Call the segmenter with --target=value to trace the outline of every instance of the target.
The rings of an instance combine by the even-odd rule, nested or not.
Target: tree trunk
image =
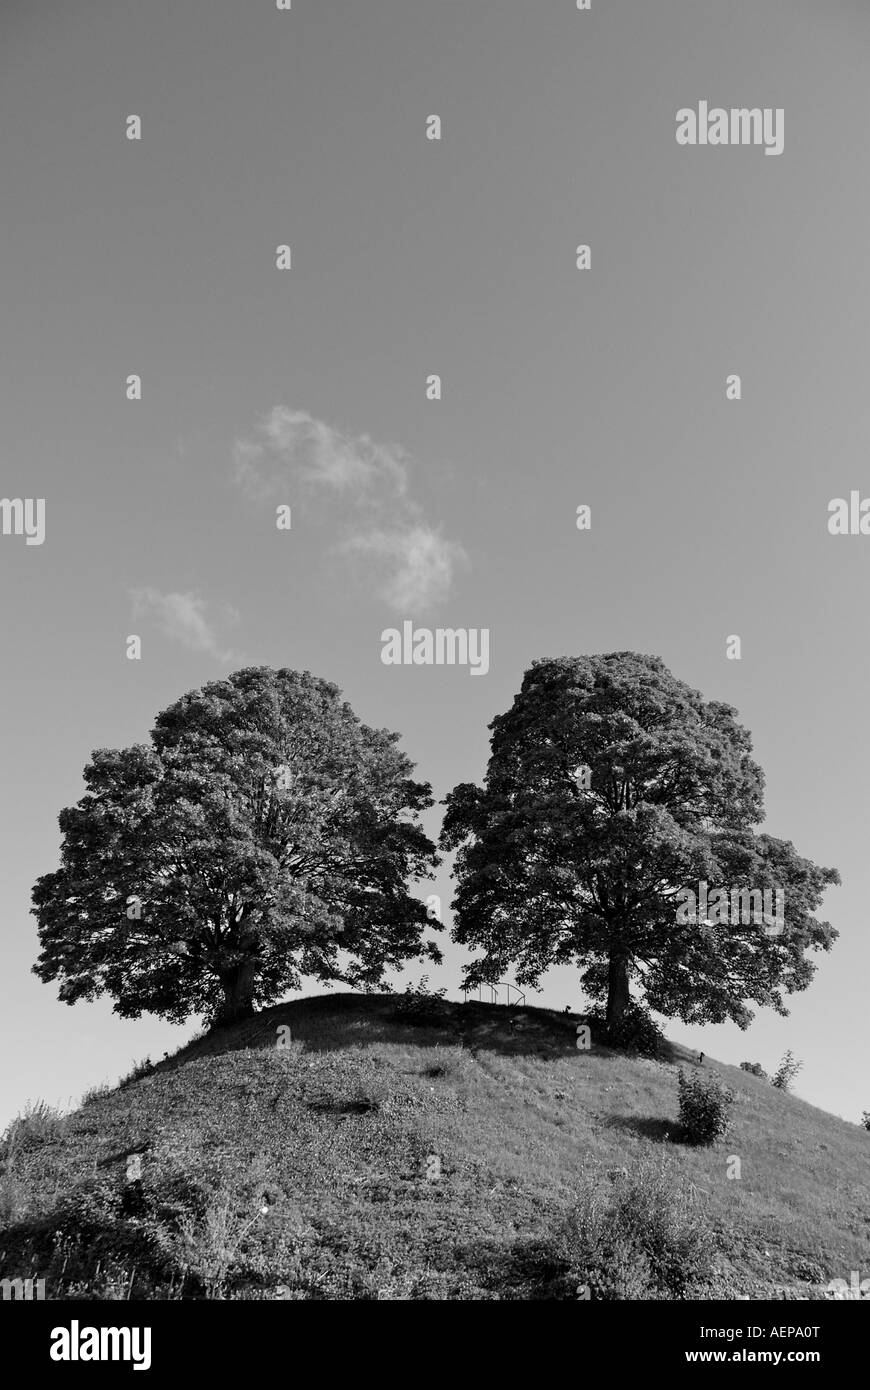
[[[609,962],[608,995],[606,1014],[606,1025],[609,1030],[620,1022],[630,1001],[628,966],[628,956],[622,951],[615,948],[611,952]]]
[[[231,969],[220,972],[220,980],[224,998],[216,1016],[216,1023],[220,1025],[231,1023],[254,1015],[253,994],[256,975],[256,963],[252,958]]]

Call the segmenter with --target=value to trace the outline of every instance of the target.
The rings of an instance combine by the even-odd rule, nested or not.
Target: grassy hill
[[[227,1298],[482,1299],[575,1298],[592,1256],[566,1238],[579,1199],[599,1236],[642,1217],[658,1241],[662,1224],[686,1222],[702,1234],[707,1252],[682,1297],[822,1297],[828,1280],[870,1274],[870,1134],[771,1087],[763,1080],[706,1058],[702,1070],[720,1075],[737,1095],[730,1132],[708,1149],[681,1143],[677,1123],[677,1065],[694,1068],[694,1055],[673,1047],[671,1061],[653,1061],[575,1045],[575,1020],[543,1009],[444,1003],[428,1025],[400,1017],[396,995],[325,995],[271,1008],[245,1024],[206,1035],[118,1088],[91,1094],[77,1111],[61,1118],[39,1108],[10,1128],[0,1148],[0,1277],[45,1277],[48,1298]],[[602,1258],[627,1267],[622,1296],[632,1296],[639,1263],[620,1239],[604,1245]],[[729,1155],[740,1158],[740,1179],[727,1177]]]

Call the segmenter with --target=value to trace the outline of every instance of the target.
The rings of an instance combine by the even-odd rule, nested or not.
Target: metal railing
[[[524,1006],[526,1002],[526,994],[516,986],[508,982],[498,982],[494,984],[488,983],[463,987],[464,1002],[468,1001],[468,995],[476,988],[478,992],[478,1001],[483,1002],[482,990],[490,990],[490,998],[487,1002],[499,1004],[498,990],[504,989],[506,995],[505,1004],[509,1006],[512,1002],[511,997],[511,990],[518,996],[516,1003],[520,1006]]]

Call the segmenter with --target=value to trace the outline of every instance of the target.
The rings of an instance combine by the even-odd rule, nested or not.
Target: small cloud
[[[406,495],[408,483],[407,455],[398,447],[377,444],[365,435],[351,437],[305,412],[277,405],[258,426],[258,440],[238,441],[235,447],[236,478],[257,496],[269,495],[289,477],[311,489],[323,488],[336,494],[375,495],[380,491],[400,498]]]
[[[318,516],[323,519],[326,506],[332,510],[331,522],[343,533],[336,550],[357,561],[370,561],[377,595],[395,609],[420,611],[448,597],[457,566],[467,560],[460,544],[446,540],[425,518],[422,507],[410,495],[411,458],[400,446],[379,444],[366,435],[350,436],[303,411],[277,405],[260,423],[252,439],[237,441],[234,451],[236,481],[257,501],[286,496],[288,481],[302,494],[319,495]]]
[[[446,600],[451,588],[455,567],[466,559],[460,546],[446,540],[429,526],[423,524],[411,527],[405,531],[379,532],[347,538],[342,548],[346,554],[370,558],[381,575],[375,592],[395,610],[407,613],[425,609]]]
[[[196,593],[162,593],[150,586],[130,590],[134,618],[153,618],[166,636],[195,651],[206,653],[222,663],[230,661],[233,656],[232,650],[222,648],[213,624],[206,618],[207,602]],[[238,613],[229,607],[224,614],[227,621],[238,621]]]

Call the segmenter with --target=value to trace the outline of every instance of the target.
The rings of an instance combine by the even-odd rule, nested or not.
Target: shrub
[[[763,1079],[767,1079],[767,1074],[758,1062],[740,1062],[740,1069]]]
[[[35,1102],[27,1102],[25,1109],[7,1128],[0,1141],[0,1159],[10,1164],[18,1154],[56,1140],[62,1132],[63,1118],[60,1112],[42,1100]]]
[[[803,1066],[803,1062],[796,1060],[789,1048],[784,1055],[774,1075],[771,1079],[771,1084],[775,1087],[784,1091],[789,1091],[791,1082]]]
[[[450,1050],[437,1045],[431,1052],[435,1060],[428,1064],[422,1071],[422,1075],[433,1079],[453,1075],[456,1069],[455,1058]]]
[[[870,1111],[865,1111],[862,1115],[862,1123],[865,1129],[870,1130]]]
[[[113,1088],[108,1083],[104,1083],[87,1089],[83,1095],[80,1102],[80,1107],[82,1108],[96,1103],[112,1093]]]
[[[694,1196],[673,1182],[669,1168],[646,1160],[606,1189],[592,1189],[573,1207],[555,1240],[555,1252],[569,1265],[568,1284],[572,1291],[588,1287],[591,1299],[616,1300],[645,1299],[680,1299],[700,1290],[711,1280],[714,1239]]]
[[[584,1015],[584,1020],[590,1027],[593,1040],[608,1047],[650,1058],[659,1058],[667,1054],[667,1044],[663,1033],[646,1008],[632,999],[617,1025],[607,1028],[605,1008],[598,1006],[594,1007]]]
[[[232,1195],[226,1191],[216,1194],[198,1218],[188,1213],[179,1222],[180,1244],[184,1265],[204,1289],[206,1298],[219,1299],[225,1295],[227,1282],[233,1273],[244,1267],[243,1249],[246,1237],[256,1223],[262,1221],[264,1212],[256,1205],[251,1212],[239,1212]]]
[[[678,1075],[679,1112],[683,1138],[689,1143],[695,1145],[708,1145],[726,1133],[730,1118],[730,1109],[734,1101],[734,1093],[715,1076],[696,1074],[687,1075],[680,1067]]]
[[[137,1081],[152,1074],[155,1069],[155,1065],[151,1061],[147,1056],[142,1062],[135,1064],[130,1072],[119,1080],[117,1089],[122,1090],[133,1084]]]
[[[21,1219],[26,1207],[26,1192],[23,1186],[13,1174],[9,1172],[0,1173],[0,1227],[9,1226]]]
[[[443,997],[446,992],[445,987],[433,992],[428,987],[428,976],[423,974],[417,987],[408,982],[404,993],[398,999],[395,1010],[395,1017],[403,1022],[418,1025],[436,1024],[442,1021],[447,1011],[447,1006]]]

